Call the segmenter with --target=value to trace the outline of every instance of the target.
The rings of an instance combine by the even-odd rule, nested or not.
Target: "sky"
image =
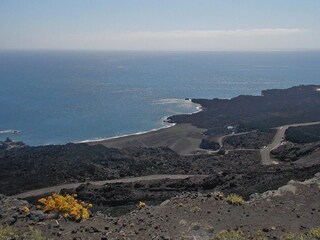
[[[205,51],[296,50],[309,50],[320,49],[320,0],[0,0],[0,49],[61,49],[126,50],[175,51]]]

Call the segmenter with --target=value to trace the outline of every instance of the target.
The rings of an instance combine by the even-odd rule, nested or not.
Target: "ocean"
[[[286,88],[297,85],[320,84],[320,52],[198,52],[119,52],[97,51],[0,51],[0,141],[7,137],[33,145],[59,144],[100,139],[147,131],[168,126],[164,121],[165,117],[176,114],[197,112],[197,106],[185,98],[230,98],[239,95],[258,95],[263,89]],[[16,129],[19,133],[11,133]]]

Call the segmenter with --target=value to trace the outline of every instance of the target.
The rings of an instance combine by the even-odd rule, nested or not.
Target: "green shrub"
[[[316,227],[318,228],[313,228],[308,232],[308,236],[312,238],[319,239],[320,239],[320,227]]]
[[[245,201],[244,200],[240,195],[235,194],[231,194],[227,196],[224,200],[228,203],[234,205],[243,205]]]
[[[225,230],[221,231],[214,236],[213,240],[246,240],[246,238],[244,234],[241,230]]]
[[[302,233],[287,233],[283,234],[280,238],[282,240],[307,240],[311,238],[309,238],[304,234]]]

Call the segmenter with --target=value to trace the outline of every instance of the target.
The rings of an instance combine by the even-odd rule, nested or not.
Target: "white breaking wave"
[[[155,128],[148,131],[143,131],[135,133],[129,134],[119,135],[111,137],[105,138],[97,138],[91,139],[75,142],[73,143],[81,143],[96,142],[115,139],[126,137],[140,135],[145,134],[151,132],[159,131],[159,130],[175,126],[177,124],[173,123],[168,123],[164,126],[159,128]]]
[[[17,130],[8,129],[10,130],[0,130],[0,134],[11,133],[12,134],[21,132]]]
[[[197,111],[193,112],[195,113],[203,111],[203,107],[200,105],[196,107]],[[192,112],[191,114],[193,114]]]
[[[181,107],[190,108],[194,107],[196,110],[190,113],[182,113],[184,112],[178,113],[174,113],[177,114],[192,114],[197,113],[203,111],[203,109],[201,105],[196,103],[193,103],[191,99],[176,99],[166,98],[164,99],[155,100],[151,103],[154,105],[167,105],[165,104],[172,105],[176,105]]]
[[[173,99],[168,98],[164,99],[155,100],[151,103],[154,105],[173,104],[180,104],[193,105],[192,101],[191,100],[179,99]]]

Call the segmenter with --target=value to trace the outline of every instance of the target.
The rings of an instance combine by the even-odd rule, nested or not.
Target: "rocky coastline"
[[[286,124],[316,122],[320,120],[320,99],[319,86],[299,86],[287,89],[263,91],[261,96],[241,96],[228,100],[215,99],[211,100],[192,99],[203,107],[203,111],[189,115],[171,116],[169,120],[178,124],[176,126],[151,133],[100,142],[32,147],[19,144],[13,147],[12,143],[0,148],[0,194],[10,196],[32,190],[72,183],[83,183],[74,188],[62,189],[61,193],[77,194],[80,199],[93,204],[92,217],[85,223],[80,224],[65,222],[61,219],[52,219],[44,217],[34,209],[41,194],[22,200],[16,200],[11,197],[1,196],[2,207],[0,214],[0,223],[23,228],[31,224],[41,228],[44,233],[52,238],[73,239],[89,237],[93,239],[127,239],[129,232],[135,233],[129,239],[156,239],[156,235],[169,240],[186,233],[186,237],[199,236],[206,240],[227,227],[222,223],[228,220],[228,216],[243,216],[228,228],[239,229],[248,234],[253,234],[250,229],[265,230],[266,236],[280,236],[280,231],[303,231],[295,225],[291,227],[286,223],[276,223],[270,216],[286,201],[294,201],[301,202],[303,207],[289,218],[309,230],[317,225],[310,222],[320,211],[316,206],[308,210],[304,196],[312,195],[315,201],[320,200],[313,186],[297,182],[297,192],[286,192],[282,201],[276,194],[272,195],[270,202],[265,203],[261,198],[236,209],[230,207],[224,203],[211,202],[217,192],[238,194],[248,201],[253,194],[261,194],[269,190],[275,190],[293,180],[302,182],[312,178],[320,171],[320,142],[318,138],[320,134],[320,125],[292,127],[287,129],[280,145],[271,151],[272,158],[276,159],[276,164],[262,166],[260,151],[273,140],[277,127]],[[182,179],[153,179],[103,184],[94,184],[88,182],[146,176],[157,174],[196,175]],[[218,211],[220,215],[212,222],[203,223],[202,218]],[[31,206],[32,212],[26,217],[20,210],[19,204]],[[8,218],[10,202],[18,204],[12,218]],[[144,201],[149,207],[141,210],[136,210],[138,201]],[[240,222],[242,218],[250,220],[248,226],[241,226]],[[287,208],[281,213],[285,214],[295,207],[288,203]],[[179,228],[175,229],[163,223],[162,218]],[[191,223],[192,215],[200,223],[194,227]],[[255,224],[263,218],[267,219],[264,226]],[[187,211],[196,206],[202,210],[193,212]],[[132,223],[140,228],[132,227],[131,231],[127,227]],[[207,147],[202,150],[200,146],[204,141]],[[140,224],[151,224],[147,229]],[[58,227],[54,227],[55,221],[58,221]],[[176,206],[180,204],[184,205],[181,209]],[[268,214],[264,209],[272,209]],[[149,227],[153,228],[153,232],[149,232]],[[187,216],[181,216],[185,211]],[[254,211],[260,213],[255,216]],[[145,220],[139,222],[140,217]]]

